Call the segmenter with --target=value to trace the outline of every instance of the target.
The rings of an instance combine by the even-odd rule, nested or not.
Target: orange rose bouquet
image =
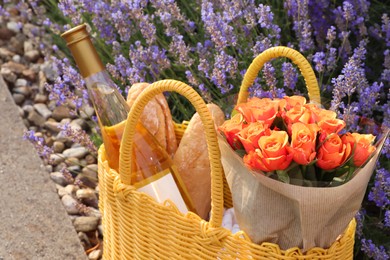
[[[347,131],[345,121],[337,118],[335,112],[323,109],[314,104],[308,103],[303,96],[285,97],[281,99],[253,98],[244,103],[240,103],[235,107],[232,118],[219,127],[219,142],[226,179],[231,189],[235,214],[240,228],[248,234],[252,241],[258,243],[267,242],[276,243],[283,249],[298,247],[304,250],[316,247],[328,248],[349,224],[359,209],[369,180],[374,169],[377,158],[388,132],[382,133],[382,137],[374,144],[376,138],[374,135]]]
[[[304,186],[334,186],[342,184],[351,179],[357,168],[362,166],[373,154],[376,149],[374,145],[375,137],[371,134],[350,133],[345,130],[346,123],[342,119],[337,119],[335,112],[319,108],[315,105],[307,103],[305,97],[299,96],[285,97],[283,99],[253,98],[235,107],[235,115],[218,128],[229,144],[243,159],[244,164],[253,171],[284,182]]]
[[[307,60],[298,52],[288,47],[278,46],[266,50],[255,58],[245,74],[241,85],[237,103],[231,117],[219,129],[219,145],[224,173],[231,192],[235,216],[240,228],[256,243],[270,242],[277,244],[284,250],[295,247],[305,251],[315,247],[328,248],[346,230],[347,226],[357,224],[353,220],[362,203],[367,186],[375,167],[380,151],[389,132],[388,128],[375,132],[364,128],[377,126],[364,122],[357,128],[350,132],[345,122],[337,117],[335,112],[324,109],[317,105],[321,103],[320,91],[315,74]],[[254,82],[263,64],[277,57],[287,57],[298,66],[306,83],[311,104],[302,96],[285,97],[280,99],[256,98],[248,99],[249,93],[248,89]],[[376,137],[369,133],[379,133]]]

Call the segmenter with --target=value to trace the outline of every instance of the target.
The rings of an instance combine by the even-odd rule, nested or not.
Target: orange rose
[[[349,143],[354,150],[353,158],[353,162],[356,167],[359,167],[363,165],[371,154],[376,150],[376,147],[371,144],[375,141],[375,136],[371,134],[347,133],[342,137],[343,141]]]
[[[293,124],[291,128],[292,132],[291,146],[287,148],[290,154],[293,154],[293,160],[297,163],[301,165],[306,165],[313,161],[316,155],[315,149],[316,147],[316,142],[317,132],[320,130],[316,124],[306,124],[299,122]]]
[[[282,113],[282,116],[288,128],[288,132],[291,133],[291,125],[297,122],[301,122],[305,124],[307,124],[311,123],[311,111],[304,106],[300,105],[301,104],[296,104],[296,105],[286,112]]]
[[[247,126],[244,122],[244,118],[241,114],[237,113],[237,114],[233,116],[230,120],[226,120],[218,129],[223,133],[231,147],[234,149],[238,149],[239,147],[239,138],[235,135]]]
[[[287,132],[283,131],[272,131],[269,136],[264,136],[260,137],[259,142],[259,149],[257,149],[244,156],[244,161],[247,166],[252,169],[257,170],[265,171],[266,172],[278,170],[284,170],[291,164],[293,154],[289,154],[287,149],[288,143],[288,136]]]
[[[318,167],[325,170],[329,170],[334,169],[338,167],[344,163],[351,154],[352,148],[351,144],[348,142],[344,143],[341,139],[338,134],[331,134],[328,138],[321,146],[318,151],[317,160],[318,158],[317,165]]]
[[[334,133],[338,134],[346,125],[345,121],[344,121],[340,119],[336,119],[328,118],[318,122],[318,125],[321,129],[321,134],[318,141],[323,142],[330,134]]]
[[[235,109],[241,113],[244,117],[247,122],[258,122],[256,121],[262,122],[268,125],[272,124],[279,111],[278,110],[280,100],[276,99],[272,100],[268,98],[264,98],[260,99],[255,97],[251,99],[246,103],[242,103],[237,105]]]
[[[336,119],[337,114],[336,113],[336,112],[330,110],[322,109],[315,104],[305,104],[304,107],[311,111],[311,123],[313,123],[323,121],[329,119]]]
[[[304,106],[302,105],[306,104],[306,98],[302,96],[298,96],[294,95],[296,96],[284,96],[282,100],[280,102],[280,109],[283,110],[289,110],[293,107],[297,105]]]
[[[241,130],[237,135],[245,149],[247,153],[256,149],[259,148],[258,143],[260,137],[265,135],[269,135],[271,131],[267,125],[261,122],[253,122],[255,123],[250,123],[247,127]]]

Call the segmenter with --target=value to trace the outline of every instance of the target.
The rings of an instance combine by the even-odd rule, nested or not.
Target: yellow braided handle
[[[213,121],[210,113],[204,101],[196,91],[184,83],[174,80],[160,80],[147,87],[138,97],[132,106],[127,118],[127,122],[125,128],[120,148],[119,173],[121,180],[124,184],[131,185],[131,165],[133,146],[133,141],[137,123],[146,104],[155,96],[165,91],[174,91],[186,97],[192,104],[200,116],[205,130],[211,169],[211,186],[212,212],[209,224],[213,227],[220,227],[222,223],[223,209],[223,170],[220,159],[221,157]]]
[[[301,72],[304,78],[308,92],[310,100],[316,103],[321,104],[320,92],[317,80],[313,70],[311,66],[307,60],[302,54],[295,50],[288,47],[280,46],[276,46],[278,47],[273,47],[266,50],[257,56],[252,62],[244,76],[240,90],[238,99],[237,104],[241,103],[246,102],[249,94],[248,89],[254,82],[260,70],[264,64],[274,58],[281,57],[286,57],[292,60],[293,63],[297,65]]]

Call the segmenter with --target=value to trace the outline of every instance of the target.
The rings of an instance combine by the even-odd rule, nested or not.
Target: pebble
[[[35,81],[37,77],[37,73],[31,69],[27,69],[22,71],[22,76],[28,80],[33,82]]]
[[[85,159],[87,166],[92,164],[96,164],[96,157],[90,154],[88,154],[85,158]]]
[[[40,70],[43,71],[43,72],[45,76],[48,80],[53,81],[56,79],[57,75],[57,73],[53,67],[53,65],[49,62],[47,61],[40,65]]]
[[[22,58],[21,57],[21,56],[17,54],[13,56],[12,59],[14,62],[19,63],[20,63]]]
[[[17,74],[21,74],[23,71],[24,70],[28,68],[24,65],[20,63],[12,61],[10,61],[2,65],[3,68],[7,68],[11,70],[13,72]]]
[[[68,195],[64,195],[61,199],[62,203],[63,203],[64,207],[68,214],[73,215],[79,214],[78,204],[79,204],[72,196]],[[83,230],[78,230],[81,231]]]
[[[13,92],[16,93],[22,94],[26,96],[26,97],[30,95],[31,91],[31,90],[32,89],[27,86],[18,86],[20,87],[13,88]]]
[[[81,189],[76,192],[76,198],[83,202],[85,204],[92,207],[97,208],[98,206],[98,199],[96,194],[94,190],[90,189]]]
[[[8,59],[12,58],[15,54],[7,49],[2,47],[0,47],[0,58],[4,59]]]
[[[63,142],[55,141],[54,140],[53,146],[53,148],[52,146],[54,152],[57,153],[61,153],[65,148],[65,146]]]
[[[49,130],[55,133],[57,133],[61,131],[59,127],[60,125],[60,123],[59,123],[53,119],[49,118],[44,124],[44,127]]]
[[[35,49],[34,47],[34,43],[33,45],[32,41],[28,40],[30,41],[25,41],[23,44],[25,54],[27,52]]]
[[[99,222],[99,218],[93,217],[83,216],[81,216],[76,218],[73,224],[77,232],[88,232],[96,230],[97,226]],[[63,198],[67,196],[66,194]]]
[[[43,116],[46,120],[47,119],[52,115],[52,113],[44,103],[36,103],[38,104],[34,104],[34,106],[33,106],[39,114]]]
[[[8,27],[6,28],[14,32],[15,33],[19,33],[21,28],[22,28],[22,24],[21,23],[13,22],[15,21],[12,21],[8,22],[6,26]]]
[[[97,185],[97,174],[95,174],[95,177],[88,176],[84,174],[81,173],[77,175],[76,180],[76,181],[80,182],[84,185],[90,188],[95,189],[95,188]]]
[[[69,195],[74,196],[78,189],[77,186],[73,185],[74,184],[70,184],[65,187],[65,192]]]
[[[55,109],[53,111],[52,116],[55,120],[60,121],[63,119],[67,118],[71,118],[73,117],[70,112],[70,109],[64,106],[57,106],[59,107],[55,107]]]
[[[14,73],[8,68],[2,67],[0,71],[0,73],[4,79],[5,80],[8,82],[12,82],[12,83],[16,81],[17,77],[15,73]]]
[[[63,155],[67,158],[74,157],[79,159],[84,157],[88,152],[88,150],[84,147],[77,147],[75,148],[70,148],[63,151]]]
[[[90,119],[95,113],[95,112],[93,107],[88,105],[84,105],[80,110],[80,114],[81,118],[86,119]]]
[[[96,260],[100,259],[100,258],[102,255],[102,250],[98,249],[96,250],[95,250],[90,253],[89,254],[88,256],[89,260]]]
[[[40,52],[37,50],[31,50],[27,52],[24,55],[27,60],[31,62],[36,62],[40,57]]]
[[[68,181],[61,172],[54,172],[50,173],[50,178],[56,183],[60,185],[65,187],[68,183],[69,185]]]
[[[27,81],[26,79],[22,79],[20,78],[16,80],[15,85],[16,88],[22,87],[26,87],[28,82]]]
[[[91,216],[96,217],[100,219],[101,219],[102,216],[100,212],[97,208],[99,207],[97,206],[95,207],[88,207],[88,209],[86,213],[86,216]]]
[[[70,165],[72,166],[68,166],[67,169],[71,172],[80,172],[81,168],[80,165]]]
[[[17,105],[22,105],[23,101],[24,103],[25,98],[26,97],[22,94],[17,93],[13,93],[12,95],[14,100]]]
[[[34,98],[34,102],[37,103],[44,103],[46,102],[48,98],[47,99],[47,95],[42,94],[38,93]]]
[[[64,187],[59,187],[57,192],[60,198],[61,198],[65,195],[69,195],[66,191]]]
[[[50,155],[50,161],[51,161],[53,165],[58,165],[63,162],[64,162],[66,158],[60,153],[54,153]]]
[[[34,107],[31,105],[25,105],[21,108],[27,113],[29,113],[34,110]]]
[[[30,112],[28,116],[28,120],[36,126],[43,127],[43,126],[46,121],[44,117],[39,114],[34,110]]]

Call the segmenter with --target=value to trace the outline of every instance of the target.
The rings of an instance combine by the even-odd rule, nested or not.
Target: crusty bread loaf
[[[182,178],[193,201],[198,214],[204,219],[208,219],[208,214],[211,208],[211,186],[210,165],[207,148],[206,138],[201,120],[197,112],[191,119],[187,128],[181,140],[174,158],[174,162]],[[211,113],[216,127],[223,123],[225,117],[223,112],[216,104],[207,104],[208,108]]]
[[[163,148],[167,151],[169,155],[173,156],[175,154],[177,147],[177,143],[171,114],[166,100],[163,94],[159,94],[152,99],[145,107],[142,114],[140,119],[144,126],[152,133]],[[131,107],[139,95],[149,84],[147,83],[137,83],[132,85],[128,92],[127,101],[128,105]]]

